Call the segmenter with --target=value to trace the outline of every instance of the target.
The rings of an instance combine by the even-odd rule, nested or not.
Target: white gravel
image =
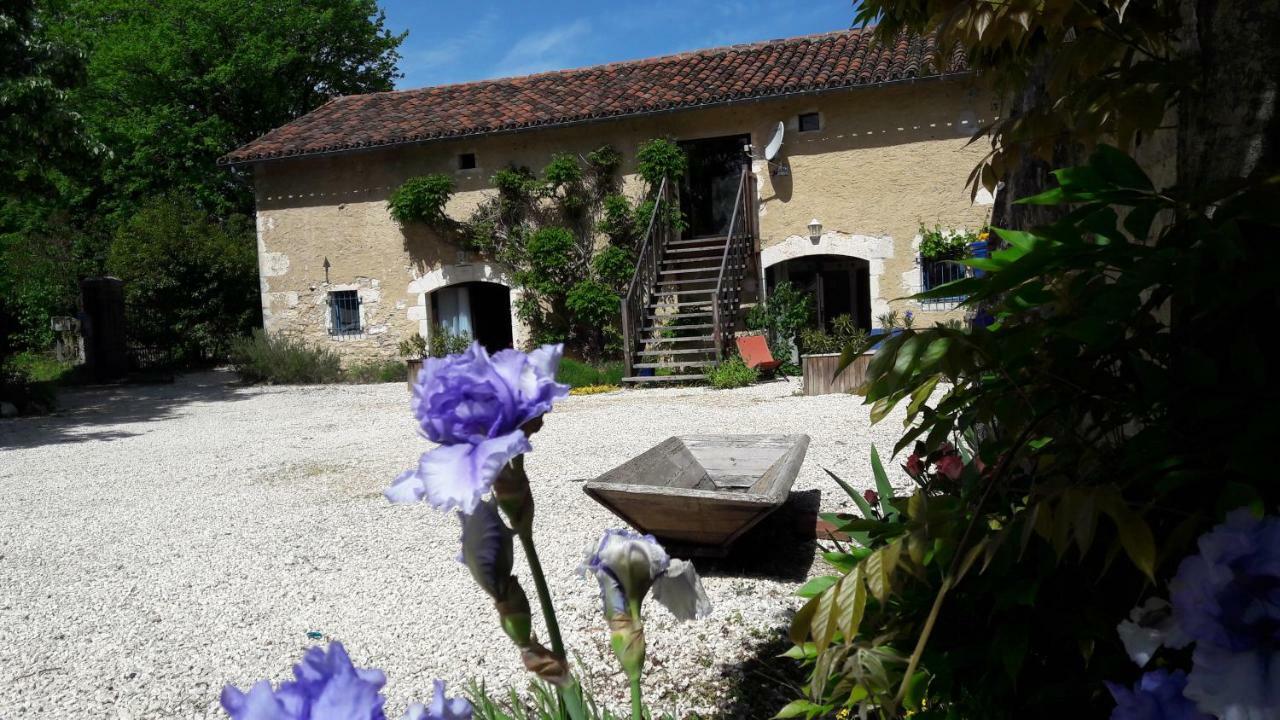
[[[216,699],[222,684],[283,677],[317,632],[345,643],[357,663],[386,669],[389,718],[428,691],[433,677],[457,684],[476,678],[495,688],[528,684],[515,650],[498,628],[492,605],[457,561],[458,522],[425,506],[393,508],[379,493],[428,446],[415,435],[404,385],[239,388],[229,373],[182,376],[175,385],[86,390],[65,395],[55,416],[0,421],[0,718],[223,718]],[[859,486],[869,486],[869,444],[887,452],[901,430],[900,416],[870,428],[867,408],[852,396],[799,397],[794,379],[727,392],[696,388],[632,391],[568,398],[548,418],[526,462],[537,501],[536,536],[567,640],[597,694],[612,706],[624,704],[624,681],[610,657],[595,586],[575,574],[583,549],[620,521],[581,493],[582,483],[672,435],[688,433],[806,433],[813,437],[795,491],[820,491],[823,510],[841,508],[841,493],[820,469],[827,466]],[[710,619],[680,624],[655,603],[646,604],[650,663],[644,686],[651,706],[683,714],[720,706],[741,676],[739,664],[780,632],[798,603],[792,594],[805,577],[822,570],[790,518],[772,523],[747,546],[768,549],[774,556],[699,564],[714,610]],[[777,708],[761,708],[737,716],[769,717]]]

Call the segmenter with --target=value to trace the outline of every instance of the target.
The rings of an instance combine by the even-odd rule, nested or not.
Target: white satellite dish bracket
[[[788,166],[782,163],[774,162],[782,146],[785,133],[785,124],[780,121],[766,146],[764,153],[764,157],[768,164],[769,168],[769,172],[771,176],[786,176],[790,175]]]

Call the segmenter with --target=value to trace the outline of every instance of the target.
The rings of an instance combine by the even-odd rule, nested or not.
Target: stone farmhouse
[[[722,356],[741,320],[741,307],[758,301],[784,279],[814,294],[820,323],[846,313],[868,330],[885,310],[913,311],[919,324],[959,316],[954,303],[922,304],[904,299],[947,274],[919,258],[920,227],[977,230],[989,217],[991,196],[970,197],[965,178],[985,153],[984,143],[968,143],[975,130],[999,112],[994,98],[975,87],[962,52],[938,47],[931,37],[904,35],[887,45],[856,29],[521,77],[339,98],[227,155],[221,162],[254,175],[262,304],[265,330],[332,344],[349,361],[395,356],[400,339],[446,327],[467,330],[491,348],[526,344],[529,335],[513,308],[521,292],[508,269],[465,252],[424,228],[402,227],[388,215],[387,198],[405,179],[430,173],[450,173],[457,189],[446,210],[451,217],[463,218],[492,190],[490,175],[507,166],[543,167],[557,151],[585,154],[607,142],[623,153],[623,183],[633,197],[641,191],[634,169],[636,146],[656,136],[677,139],[689,157],[690,172],[666,200],[680,205],[690,225],[679,238],[655,230],[638,262],[636,279],[623,305],[629,375],[695,375]],[[675,316],[691,334],[679,339],[657,330]],[[766,148],[780,133],[781,147],[769,160]]]

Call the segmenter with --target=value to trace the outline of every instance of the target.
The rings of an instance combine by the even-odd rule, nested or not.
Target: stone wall
[[[949,316],[945,313],[930,313],[901,298],[920,288],[916,254],[920,224],[973,229],[985,223],[990,205],[971,203],[964,181],[984,153],[982,142],[966,146],[973,129],[993,119],[996,105],[965,79],[923,81],[659,114],[548,129],[260,163],[255,168],[263,310],[267,330],[332,344],[350,360],[390,356],[401,338],[429,329],[429,292],[455,282],[483,279],[506,283],[507,272],[461,252],[424,227],[401,228],[387,214],[386,199],[407,177],[434,172],[452,173],[458,190],[447,210],[454,218],[465,218],[490,189],[487,180],[496,170],[515,164],[540,170],[555,152],[586,153],[603,144],[613,144],[624,156],[624,189],[634,197],[641,191],[633,167],[638,144],[659,136],[685,139],[749,133],[758,159],[753,163],[759,194],[762,261],[766,266],[790,257],[825,252],[856,255],[871,262],[874,313],[890,307],[916,311],[920,323]],[[327,292],[344,287],[360,291],[364,334],[339,339],[328,334]],[[787,125],[786,141],[774,164],[788,172],[775,175],[760,155],[779,120]],[[821,130],[798,133],[797,114],[820,112]],[[455,170],[458,154],[476,153],[476,169]],[[825,231],[816,243],[808,237],[807,225],[812,217],[821,220]],[[528,335],[516,327],[517,342]]]

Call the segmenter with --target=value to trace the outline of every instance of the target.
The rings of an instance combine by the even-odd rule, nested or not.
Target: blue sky
[[[708,47],[830,31],[849,27],[854,11],[851,0],[621,0],[535,0],[523,2],[515,0],[381,0],[392,31],[410,31],[402,49],[400,89],[525,74],[661,55]]]

